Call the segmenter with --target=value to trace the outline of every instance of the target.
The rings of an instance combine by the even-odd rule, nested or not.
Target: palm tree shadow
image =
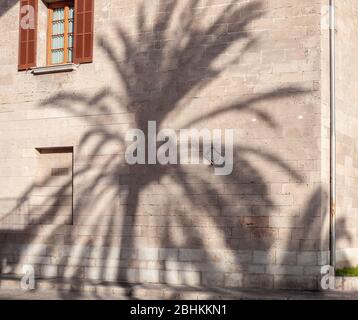
[[[6,1],[2,1],[0,4],[0,18],[4,15],[14,6],[15,6],[18,1],[19,0],[8,0]]]
[[[205,26],[199,23],[195,9],[200,0],[190,0],[185,5],[180,1],[160,1],[152,24],[146,14],[147,6],[144,1],[138,7],[135,34],[120,26],[115,27],[117,44],[103,37],[99,38],[98,45],[106,54],[121,84],[121,89],[110,85],[91,95],[63,91],[42,102],[39,107],[49,107],[64,110],[72,117],[82,117],[86,128],[76,151],[76,161],[87,157],[87,162],[74,172],[73,179],[81,184],[75,194],[74,207],[74,226],[67,228],[63,241],[70,251],[59,255],[57,276],[68,279],[75,287],[80,287],[90,279],[97,283],[104,281],[126,283],[156,282],[193,285],[198,282],[189,277],[201,273],[200,283],[207,286],[218,286],[224,283],[224,272],[239,273],[248,271],[248,251],[253,250],[268,250],[277,239],[275,231],[258,223],[266,220],[276,206],[263,175],[252,161],[252,157],[275,164],[279,170],[300,183],[304,179],[283,160],[271,153],[236,143],[234,147],[235,168],[232,175],[223,177],[214,176],[212,167],[202,165],[192,168],[187,166],[127,165],[123,155],[126,144],[123,130],[114,130],[101,116],[88,116],[87,109],[91,108],[91,114],[97,115],[129,114],[130,126],[148,132],[148,121],[156,121],[158,130],[176,117],[187,112],[187,107],[227,71],[238,63],[240,59],[259,39],[249,31],[250,24],[265,14],[260,0],[241,5],[233,0]],[[258,102],[282,99],[289,96],[307,94],[302,88],[288,86],[261,95],[257,94],[219,103],[213,111],[203,112],[186,120],[180,127],[188,128],[205,123],[232,112],[251,113],[273,131],[279,126],[268,112],[256,107]],[[50,224],[52,232],[46,238],[48,256],[54,255],[60,246],[52,245],[63,226],[50,223],[56,220],[56,206],[49,207],[38,220],[21,231],[25,246],[19,257],[26,254],[26,244],[32,244],[43,224]],[[150,248],[162,248],[157,257],[142,266],[141,245]],[[193,249],[199,256],[180,260],[181,249]],[[98,162],[99,156],[114,144],[119,149],[118,153],[111,153]],[[60,198],[72,183],[69,179],[56,195]],[[23,195],[24,200],[30,198],[37,186],[33,185]],[[142,272],[151,269],[161,271],[148,280],[149,273]],[[232,53],[231,48],[238,43],[242,43],[240,52]],[[228,24],[238,22],[235,32],[229,32]],[[46,187],[54,177],[49,177],[40,183]],[[100,265],[88,266],[90,258]],[[179,27],[173,28],[172,23],[180,20]],[[116,49],[119,45],[122,49],[120,55]],[[226,257],[219,255],[223,249]],[[19,264],[20,258],[12,264]],[[129,284],[128,295],[132,292]]]

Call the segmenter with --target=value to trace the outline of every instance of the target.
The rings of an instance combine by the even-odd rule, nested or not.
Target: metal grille
[[[70,171],[69,168],[52,168],[51,171],[51,176],[53,177],[68,176]]]

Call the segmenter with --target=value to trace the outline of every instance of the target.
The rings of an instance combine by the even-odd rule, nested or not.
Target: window
[[[47,64],[54,64],[69,63],[73,61],[74,16],[74,7],[73,3],[69,2],[62,2],[56,3],[50,5],[49,9],[48,20],[48,41]]]
[[[33,69],[33,74],[38,74],[45,73],[49,71],[55,72],[63,70],[70,70],[70,64],[72,63],[76,65],[93,62],[94,15],[94,0],[19,0],[20,7],[19,28],[19,54],[18,71]],[[37,37],[38,32],[42,33],[47,31],[47,40],[42,41],[42,37]],[[38,60],[43,65],[37,66]]]

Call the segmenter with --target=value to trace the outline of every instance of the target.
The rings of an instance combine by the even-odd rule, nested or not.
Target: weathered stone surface
[[[7,30],[2,39],[0,56],[0,273],[20,273],[24,264],[32,264],[38,276],[87,280],[239,287],[316,289],[320,266],[327,263],[329,167],[328,59],[328,31],[324,26],[321,8],[329,3],[325,0],[269,0],[229,1],[153,1],[141,14],[138,1],[118,0],[96,0],[95,15],[94,63],[83,64],[74,72],[34,76],[29,72],[17,72],[18,32],[18,4],[0,9],[0,30]],[[128,166],[125,161],[125,135],[129,128],[146,129],[147,120],[156,120],[159,128],[235,129],[234,172],[228,177],[215,176],[212,168],[205,165],[162,166],[158,165]],[[337,204],[339,248],[356,248],[357,231],[355,186],[357,182],[355,106],[356,85],[355,48],[358,44],[356,30],[351,23],[358,12],[354,0],[346,0],[340,7],[338,45],[338,181],[340,190]],[[37,148],[69,147],[73,146],[73,208],[71,221],[60,219],[59,206],[51,204],[48,197],[64,196],[64,188],[54,194],[53,180],[36,183],[40,169]],[[38,66],[46,65],[46,7],[40,2],[37,56]],[[352,254],[343,256],[351,261]]]

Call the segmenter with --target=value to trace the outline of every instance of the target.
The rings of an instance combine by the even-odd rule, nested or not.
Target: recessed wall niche
[[[30,224],[37,225],[69,225],[73,224],[73,147],[55,147],[53,148],[36,148],[37,154],[37,167],[35,177],[35,189],[30,199],[29,218]]]

